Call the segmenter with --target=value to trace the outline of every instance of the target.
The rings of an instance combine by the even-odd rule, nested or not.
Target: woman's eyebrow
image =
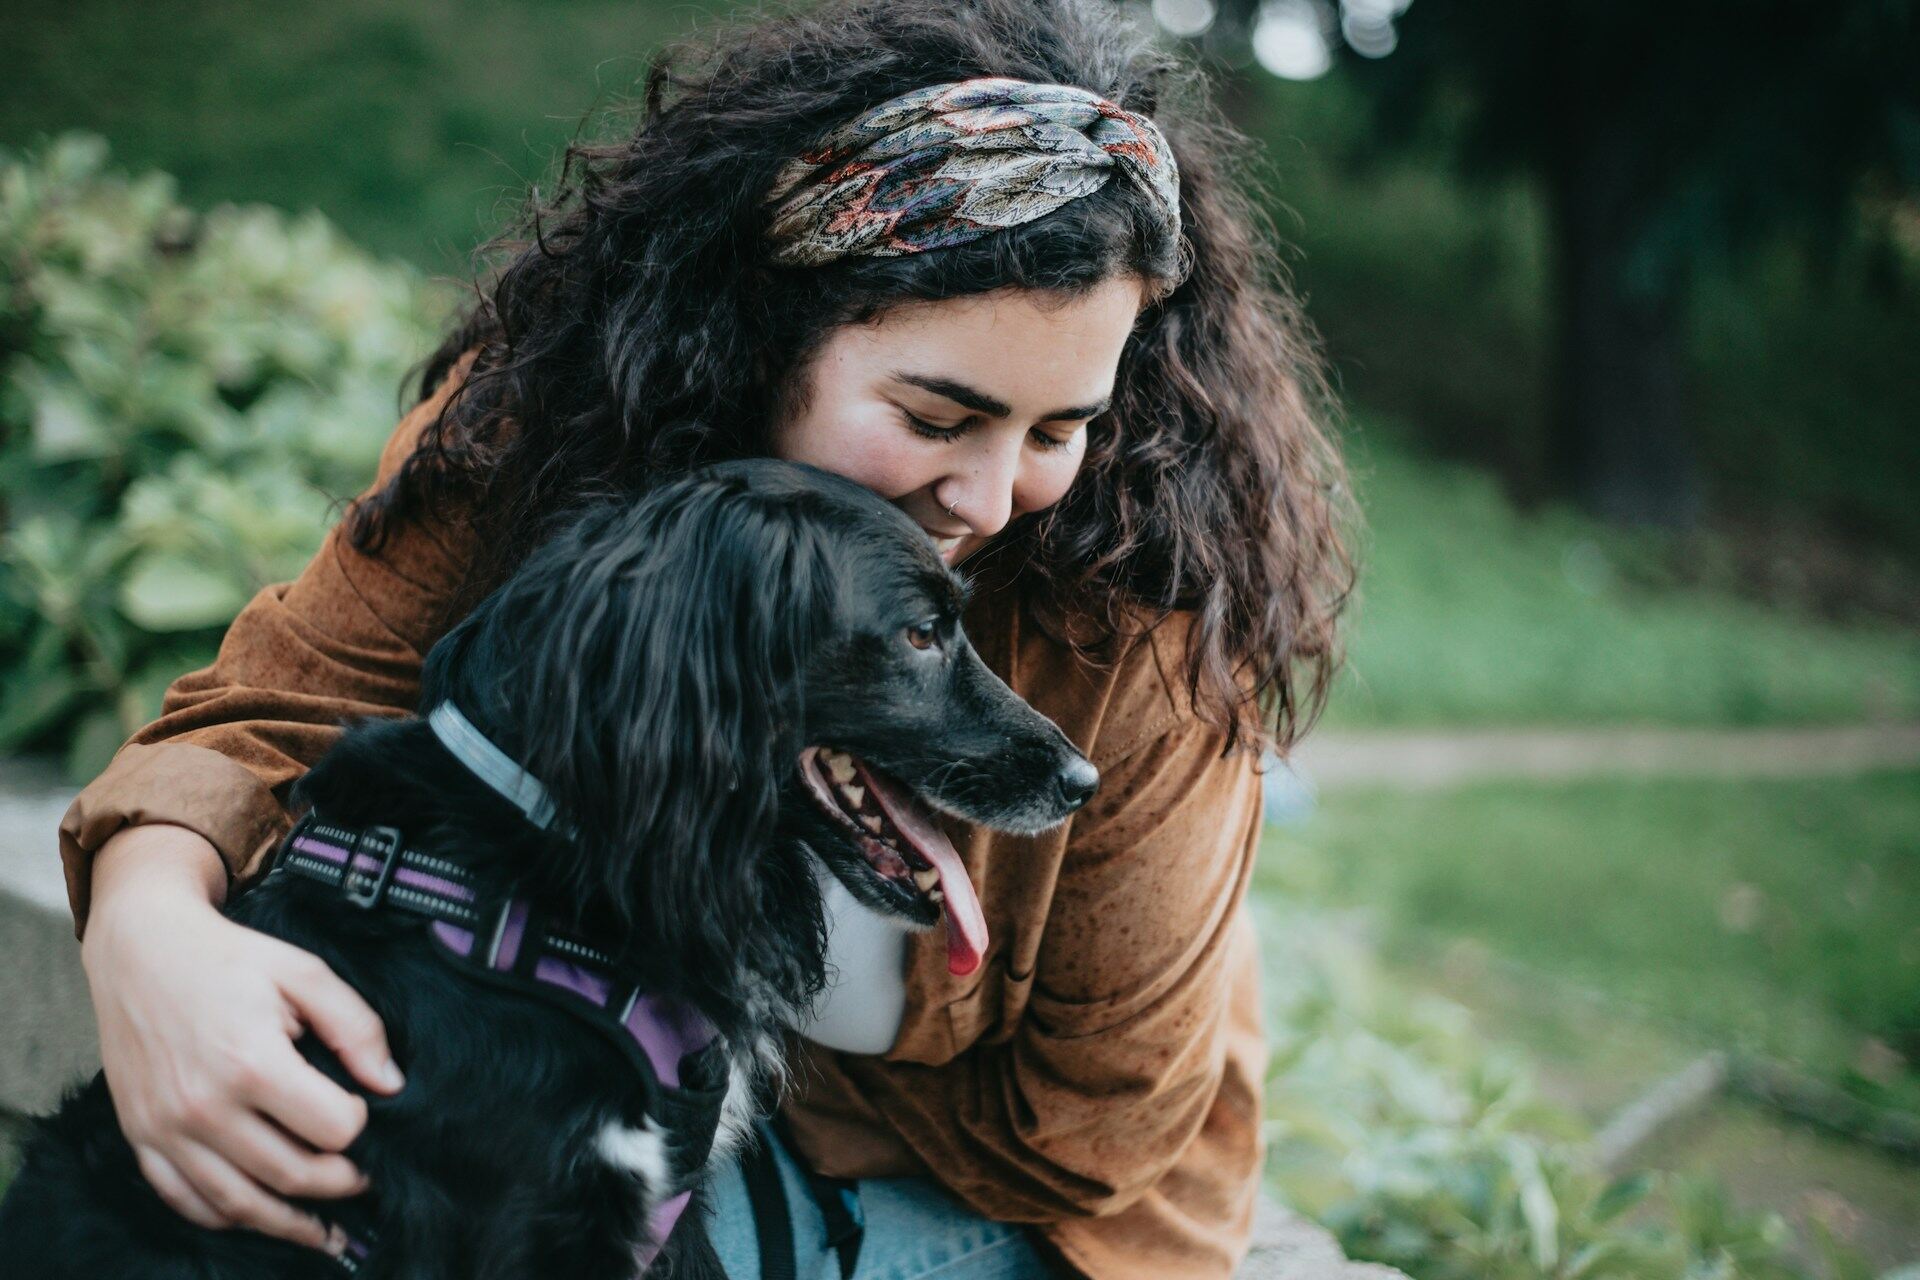
[[[1008,417],[1012,411],[1009,405],[976,389],[950,379],[921,375],[902,370],[892,373],[895,379],[949,399],[966,408],[994,417]],[[1062,408],[1040,416],[1039,422],[1074,420],[1094,417],[1111,406],[1111,394],[1090,405]]]

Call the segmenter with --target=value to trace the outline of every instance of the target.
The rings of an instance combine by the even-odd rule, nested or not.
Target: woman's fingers
[[[244,1097],[254,1110],[276,1122],[282,1129],[320,1152],[344,1152],[365,1127],[368,1114],[366,1100],[345,1090],[303,1058],[290,1044],[282,1041],[272,1057],[274,1066],[253,1076],[246,1083]]]
[[[135,1148],[137,1164],[158,1195],[173,1211],[194,1224],[209,1229],[220,1229],[229,1225],[218,1212],[201,1196],[170,1161],[154,1148],[142,1145]]]
[[[334,1234],[319,1219],[275,1197],[210,1148],[191,1141],[181,1146],[177,1166],[181,1175],[221,1220],[220,1225],[249,1229],[319,1250],[327,1250]]]
[[[250,1115],[238,1125],[224,1146],[228,1158],[262,1187],[279,1195],[307,1199],[333,1199],[358,1194],[367,1189],[367,1179],[345,1155],[314,1151],[264,1119]]]
[[[309,957],[281,987],[303,1022],[334,1052],[351,1075],[366,1088],[388,1094],[400,1091],[405,1079],[391,1055],[382,1021],[360,995],[320,960]]]

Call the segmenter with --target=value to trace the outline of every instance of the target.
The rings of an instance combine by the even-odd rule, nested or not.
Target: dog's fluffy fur
[[[423,710],[447,698],[549,787],[572,838],[541,832],[449,755],[420,719],[361,722],[300,783],[295,799],[340,825],[399,827],[409,846],[468,866],[491,898],[515,893],[610,945],[648,990],[692,1002],[719,1028],[734,1070],[714,1159],[726,1158],[770,1092],[782,1027],[821,990],[825,927],[809,857],[819,857],[864,902],[922,928],[939,922],[941,906],[892,877],[798,774],[807,747],[846,751],[937,810],[988,826],[1031,832],[1060,822],[1091,791],[1091,769],[1062,735],[989,673],[958,627],[964,589],[911,520],[857,485],[822,472],[767,461],[724,464],[582,515],[434,648],[423,671]],[[232,918],[316,952],[379,1012],[409,1084],[393,1098],[367,1094],[370,1122],[347,1153],[372,1179],[359,1204],[381,1241],[364,1276],[629,1278],[660,1173],[660,1147],[627,1062],[593,1030],[547,1003],[477,981],[441,959],[417,918],[355,909],[316,883],[277,876],[233,901]],[[39,1126],[0,1214],[0,1260],[16,1280],[335,1276],[335,1264],[317,1253],[245,1231],[204,1231],[171,1214],[143,1180],[98,1075]],[[717,1275],[696,1198],[651,1275]],[[359,1093],[337,1061],[309,1035],[299,1047],[320,1070]]]

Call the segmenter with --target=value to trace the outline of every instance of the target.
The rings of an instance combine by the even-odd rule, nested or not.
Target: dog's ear
[[[710,959],[716,974],[737,968],[739,942],[760,908],[760,858],[774,833],[781,793],[802,748],[804,669],[831,590],[814,526],[788,501],[755,491],[739,479],[707,475],[667,483],[633,504],[590,512],[528,564],[527,589],[499,620],[523,631],[510,692],[524,733],[519,757],[549,788],[561,819],[576,831],[565,858],[572,891],[614,913],[612,922],[639,948],[661,946]]]

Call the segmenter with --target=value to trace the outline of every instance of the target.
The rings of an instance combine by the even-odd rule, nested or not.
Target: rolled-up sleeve
[[[285,805],[289,788],[332,745],[350,719],[408,714],[415,708],[424,653],[454,620],[448,616],[470,561],[471,535],[464,523],[420,518],[400,524],[375,555],[355,550],[341,525],[328,532],[318,552],[294,581],[262,588],[233,621],[211,665],[181,676],[165,691],[160,718],[139,730],[73,802],[60,825],[60,850],[77,937],[86,927],[91,856],[112,834],[129,825],[166,822],[195,830],[218,849],[232,878],[243,879],[254,871],[290,825]],[[372,492],[397,471],[471,366],[469,353],[437,388],[402,418],[384,449]]]

